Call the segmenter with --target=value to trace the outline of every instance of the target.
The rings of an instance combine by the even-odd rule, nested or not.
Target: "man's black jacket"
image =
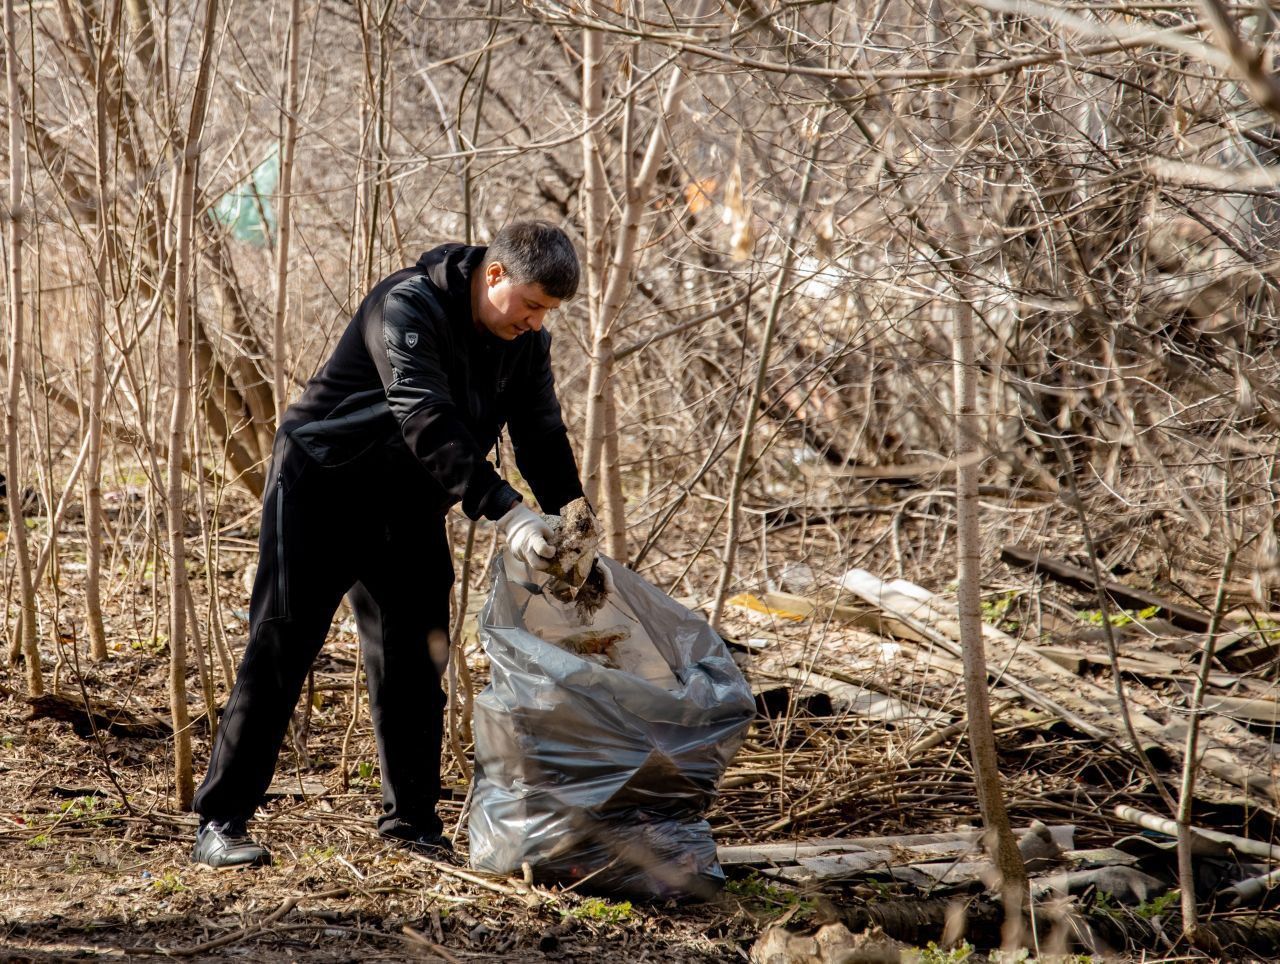
[[[477,328],[472,319],[470,285],[472,274],[482,264],[485,248],[448,243],[423,254],[415,266],[399,271],[378,283],[361,304],[326,364],[310,381],[303,395],[285,413],[280,427],[316,461],[326,466],[367,462],[373,475],[397,461],[370,457],[389,448],[409,451],[424,468],[424,504],[444,508],[459,501],[469,518],[501,518],[520,497],[486,459],[505,423],[509,428],[518,467],[544,511],[556,513],[583,493],[555,391],[549,356],[550,336],[545,330],[524,333],[509,343]]]

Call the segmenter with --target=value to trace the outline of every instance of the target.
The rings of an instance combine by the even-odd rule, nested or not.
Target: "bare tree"
[[[584,483],[589,500],[605,504],[607,543],[611,556],[625,560],[627,554],[625,497],[617,448],[616,401],[612,380],[614,364],[614,336],[639,266],[639,247],[642,223],[668,140],[667,124],[676,117],[687,77],[681,65],[673,65],[637,169],[633,150],[634,90],[624,92],[620,155],[620,182],[621,212],[616,229],[610,229],[605,202],[609,193],[598,128],[603,120],[602,81],[603,44],[598,31],[588,28],[583,33],[584,193],[584,234],[587,248],[588,302],[591,345],[583,460]],[[633,69],[628,61],[623,76],[630,79]]]
[[[961,292],[954,308],[954,376],[956,459],[957,597],[964,670],[965,693],[970,749],[979,806],[1000,877],[999,885],[1005,908],[1005,944],[1016,948],[1021,942],[1021,921],[1028,902],[1026,869],[1012,832],[1003,791],[990,706],[987,678],[988,669],[982,632],[981,597],[982,559],[978,509],[979,466],[975,454],[980,418],[976,405],[975,339],[972,313]]]
[[[186,566],[186,516],[184,498],[186,479],[182,459],[188,423],[191,386],[193,305],[191,297],[196,185],[200,147],[209,100],[212,53],[218,37],[218,0],[206,0],[200,44],[199,62],[185,131],[179,143],[173,201],[176,214],[174,320],[176,334],[174,368],[175,385],[169,431],[168,483],[166,512],[170,558],[170,701],[174,733],[175,759],[175,793],[179,808],[189,809],[194,792],[189,711],[187,701],[187,616],[189,584]]]
[[[9,305],[8,375],[5,415],[7,463],[6,489],[9,514],[9,544],[12,548],[20,593],[20,616],[12,636],[11,661],[15,661],[18,648],[26,660],[27,691],[35,697],[44,691],[37,634],[35,586],[32,578],[23,507],[23,470],[20,430],[25,318],[23,288],[23,255],[26,219],[24,126],[18,82],[19,55],[13,1],[5,0],[4,11],[5,54],[8,114],[9,186],[8,237],[9,268],[8,277]]]
[[[301,0],[290,0],[287,40],[286,74],[282,102],[282,118],[283,128],[280,139],[279,224],[276,271],[276,295],[273,332],[275,413],[277,426],[287,403],[287,376],[288,356],[285,332],[288,307],[289,261],[292,226],[294,158],[298,131],[298,94],[299,50],[301,43]]]
[[[107,659],[108,651],[101,601],[103,510],[101,492],[103,425],[103,409],[106,391],[105,336],[108,318],[108,303],[114,304],[116,259],[114,232],[117,225],[109,195],[109,119],[107,70],[117,62],[113,53],[120,24],[121,4],[117,2],[111,5],[108,22],[98,26],[94,64],[94,180],[96,205],[94,265],[95,283],[93,293],[96,323],[92,325],[90,390],[86,412],[88,427],[88,462],[85,473],[86,571],[86,619],[92,657],[97,660]]]

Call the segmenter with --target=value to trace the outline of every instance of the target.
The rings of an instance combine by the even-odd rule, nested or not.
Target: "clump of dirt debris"
[[[556,553],[546,570],[552,578],[547,587],[552,596],[561,602],[574,604],[577,616],[584,625],[588,624],[605,603],[608,594],[604,576],[600,564],[595,562],[602,534],[601,527],[585,498],[579,498],[564,507],[561,514],[543,516],[552,531]]]

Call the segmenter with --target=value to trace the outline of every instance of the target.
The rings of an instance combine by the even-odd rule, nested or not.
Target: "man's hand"
[[[498,521],[512,554],[535,570],[544,571],[555,554],[555,549],[551,542],[554,534],[542,518],[521,503],[517,503]]]

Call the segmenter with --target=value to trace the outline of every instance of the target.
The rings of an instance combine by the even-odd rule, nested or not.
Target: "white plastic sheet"
[[[543,577],[505,555],[495,563],[491,590],[480,617],[480,634],[491,663],[491,680],[475,704],[475,787],[469,827],[471,864],[478,869],[513,874],[529,863],[537,881],[565,885],[581,881],[583,890],[636,898],[709,897],[725,882],[705,813],[725,769],[740,745],[756,709],[751,691],[720,637],[704,621],[626,568],[606,559],[617,589],[592,623],[597,628],[627,627],[632,636],[620,647],[619,662],[647,676],[607,667],[549,642],[583,629],[571,609],[542,592]],[[657,652],[665,666],[656,668],[650,654]]]

